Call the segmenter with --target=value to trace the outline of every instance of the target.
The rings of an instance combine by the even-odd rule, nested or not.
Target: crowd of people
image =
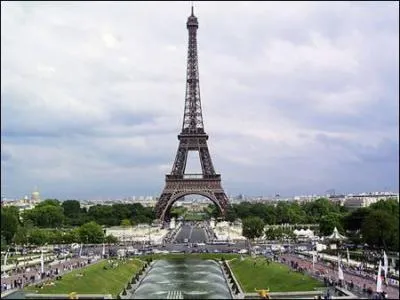
[[[1,285],[1,293],[9,290],[18,289],[22,288],[28,284],[39,283],[44,281],[56,279],[60,279],[60,276],[72,270],[81,268],[93,262],[97,259],[80,258],[76,258],[67,258],[62,260],[56,261],[50,264],[45,265],[43,274],[41,271],[41,267],[40,263],[32,267],[19,267],[16,269],[7,273],[7,276],[2,276]]]
[[[376,297],[376,275],[358,269],[358,271],[348,267],[344,263],[342,266],[344,280],[339,280],[337,264],[326,263],[319,260],[313,264],[312,260],[300,255],[292,254],[284,254],[280,257],[280,261],[290,266],[291,268],[300,272],[306,272],[319,278],[323,279],[326,286],[339,286],[344,287],[351,291],[355,291],[360,292],[369,297],[369,298]],[[382,280],[382,284],[383,292],[377,296],[381,297],[386,297],[392,299],[399,299],[399,287],[393,285],[388,281]]]

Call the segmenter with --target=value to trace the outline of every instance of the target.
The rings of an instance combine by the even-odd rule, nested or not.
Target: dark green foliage
[[[84,243],[99,243],[103,242],[104,238],[104,233],[102,227],[98,224],[96,222],[92,221],[83,225],[79,228],[79,233],[80,241]]]
[[[347,230],[354,231],[358,231],[360,230],[365,219],[371,211],[371,208],[359,208],[350,213],[345,216],[343,220],[344,226]]]
[[[226,216],[225,217],[228,222],[233,222],[237,219],[237,215],[235,210],[233,206],[231,205],[229,205],[226,212]]]
[[[259,237],[263,235],[264,227],[264,223],[261,218],[257,217],[249,217],[242,220],[242,228],[243,236],[247,238],[252,240],[253,239]]]
[[[88,211],[87,215],[90,220],[95,221],[99,224],[109,226],[119,226],[122,220],[126,219],[130,219],[133,225],[141,223],[150,223],[155,217],[154,213],[152,208],[148,207],[144,207],[138,203],[132,204],[115,204],[111,206],[103,205],[98,205],[90,207]]]
[[[343,233],[343,228],[342,223],[343,223],[341,214],[334,212],[330,212],[320,218],[319,229],[321,234],[325,236],[330,235],[333,231],[335,227],[337,228],[339,232]]]
[[[11,242],[15,235],[18,229],[19,223],[19,217],[18,210],[14,207],[2,207],[1,210],[1,235],[4,239],[4,241],[8,244]]]
[[[354,243],[366,243],[372,247],[377,247],[395,251],[399,251],[399,204],[396,199],[390,199],[386,200],[381,200],[371,205],[367,208],[360,208],[344,216],[343,221],[344,228],[348,230],[348,235]]]
[[[65,220],[63,209],[59,202],[53,199],[49,199],[40,203],[31,210],[24,211],[23,216],[23,220],[30,220],[35,226],[45,228],[54,228],[61,227],[64,223],[64,218]]]
[[[114,244],[118,242],[118,238],[112,235],[109,235],[105,237],[105,241],[103,242],[110,244]]]
[[[380,209],[376,209],[369,213],[365,219],[362,225],[361,232],[364,239],[369,245],[373,245],[380,248],[389,249],[398,249],[399,235],[399,218],[390,213],[391,212],[386,210]]]

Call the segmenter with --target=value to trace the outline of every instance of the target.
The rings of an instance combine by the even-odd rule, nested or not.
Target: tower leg
[[[172,195],[172,193],[167,193],[163,191],[163,192],[158,200],[155,208],[156,216],[159,219],[164,223],[166,221],[166,217],[169,218],[167,217],[169,216],[165,216],[165,212],[170,199],[171,199]]]

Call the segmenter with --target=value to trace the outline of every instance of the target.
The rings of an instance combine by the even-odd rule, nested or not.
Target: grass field
[[[201,221],[205,219],[206,217],[207,216],[202,213],[188,212],[184,215],[184,219],[187,221]]]
[[[35,285],[25,288],[25,291],[32,292],[37,292],[40,294],[68,294],[72,292],[75,292],[79,294],[112,294],[114,298],[119,294],[137,271],[142,267],[143,263],[139,260],[135,259],[124,262],[118,260],[118,267],[111,269],[104,270],[104,267],[109,265],[108,261],[102,261],[93,265],[77,270],[75,270],[63,276],[61,280],[54,280],[55,286],[46,286],[41,289],[37,288]],[[77,274],[84,273],[84,276],[80,277]]]
[[[249,257],[241,261],[240,259],[236,259],[230,262],[229,263],[244,292],[254,292],[255,288],[260,289],[269,288],[271,292],[306,291],[311,291],[318,287],[323,287],[322,283],[309,276],[300,274],[296,272],[290,271],[289,267],[282,264],[274,263],[267,264],[265,258],[260,258],[254,259]]]

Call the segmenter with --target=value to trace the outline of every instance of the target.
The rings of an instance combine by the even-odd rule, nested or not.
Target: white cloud
[[[102,35],[103,42],[105,43],[106,47],[111,48],[115,48],[119,47],[119,43],[118,39],[111,34],[110,33],[106,33]]]

